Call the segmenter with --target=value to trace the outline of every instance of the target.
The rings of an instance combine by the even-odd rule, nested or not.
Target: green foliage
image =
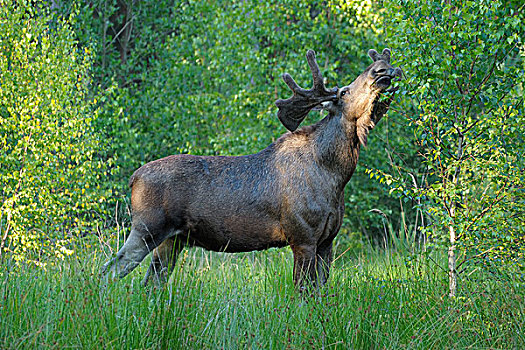
[[[525,164],[523,126],[525,122],[523,102],[525,25],[523,7],[507,6],[503,1],[429,1],[417,2],[400,0],[388,3],[388,19],[386,26],[390,45],[401,54],[398,61],[404,69],[407,77],[403,84],[404,94],[404,112],[398,113],[396,118],[403,118],[414,135],[421,162],[426,168],[410,177],[407,169],[400,168],[400,173],[382,175],[393,192],[412,199],[427,213],[433,226],[425,232],[434,234],[434,243],[445,242],[453,247],[457,242],[466,254],[463,262],[473,258],[484,258],[481,262],[486,265],[490,259],[502,259],[522,264],[525,250],[524,242]]]
[[[95,130],[97,115],[88,96],[90,80],[89,73],[91,54],[87,49],[79,47],[69,24],[71,19],[59,19],[41,5],[15,1],[2,1],[0,8],[0,234],[0,255],[9,252],[18,260],[30,260],[39,265],[45,265],[46,255],[64,256],[73,252],[68,245],[71,238],[97,224],[92,221],[93,213],[103,213],[103,207],[108,195],[101,184],[106,165],[97,158],[103,153],[104,135]],[[30,250],[37,255],[29,255]]]

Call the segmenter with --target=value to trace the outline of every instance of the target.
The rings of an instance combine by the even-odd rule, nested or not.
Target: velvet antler
[[[308,90],[301,88],[288,73],[283,74],[283,79],[288,86],[293,92],[293,97],[284,100],[280,99],[275,102],[278,109],[278,117],[284,126],[291,131],[295,131],[306,116],[310,110],[324,102],[337,100],[337,88],[327,89],[324,84],[320,69],[316,61],[314,50],[308,50],[306,57],[312,73],[313,79],[313,85],[312,89]]]

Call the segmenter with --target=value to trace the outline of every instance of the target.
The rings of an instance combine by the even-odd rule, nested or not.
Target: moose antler
[[[288,86],[293,92],[293,97],[284,100],[280,99],[275,103],[278,108],[278,117],[284,126],[291,131],[295,131],[306,116],[314,107],[324,102],[337,100],[337,87],[331,89],[327,89],[324,84],[320,69],[316,61],[314,50],[308,50],[306,55],[313,77],[313,85],[312,89],[308,90],[301,88],[288,73],[283,74],[283,79]]]

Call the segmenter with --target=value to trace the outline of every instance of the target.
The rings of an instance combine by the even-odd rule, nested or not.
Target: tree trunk
[[[136,1],[137,0],[117,0],[117,9],[115,13],[111,15],[109,19],[112,24],[111,28],[113,32],[113,38],[112,43],[114,43],[120,55],[121,62],[124,64],[127,62],[127,58],[132,30],[134,17],[133,16],[133,7]]]
[[[455,248],[456,234],[454,229],[452,225],[449,227],[450,241],[450,245],[448,249],[448,260],[449,282],[449,297],[456,297],[457,284],[456,261]]]
[[[449,214],[452,222],[449,226],[449,235],[448,262],[449,284],[449,297],[455,297],[457,289],[457,279],[455,246],[457,235],[454,228],[454,224],[456,213],[457,204],[456,203],[456,198],[453,199],[450,205],[450,209]],[[458,143],[457,156],[458,162],[460,162],[463,155],[464,135],[458,131]],[[458,163],[455,170],[452,181],[454,191],[457,191],[458,181],[461,170],[461,164],[462,163]]]

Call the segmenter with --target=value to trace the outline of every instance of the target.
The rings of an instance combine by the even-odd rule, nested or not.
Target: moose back
[[[366,145],[368,133],[387,111],[395,92],[390,86],[394,79],[401,76],[401,69],[390,66],[390,50],[386,49],[380,54],[374,50],[368,51],[373,63],[349,85],[341,88],[326,89],[313,51],[309,50],[306,55],[313,77],[313,88],[308,90],[299,87],[289,74],[284,74],[283,79],[293,92],[293,97],[276,101],[279,119],[289,131],[259,153],[242,156],[209,156],[175,155],[150,162],[138,169],[130,178],[132,218],[131,233],[115,257],[104,265],[103,272],[122,278],[128,274],[153,250],[153,258],[143,281],[166,281],[174,267],[177,256],[184,246],[199,246],[210,250],[228,252],[243,252],[290,245],[294,258],[294,282],[299,286],[324,284],[328,278],[332,255],[333,241],[340,228],[344,213],[344,188],[354,172],[359,154],[360,145]],[[328,113],[324,118],[315,124],[297,129],[313,107],[325,109]]]

